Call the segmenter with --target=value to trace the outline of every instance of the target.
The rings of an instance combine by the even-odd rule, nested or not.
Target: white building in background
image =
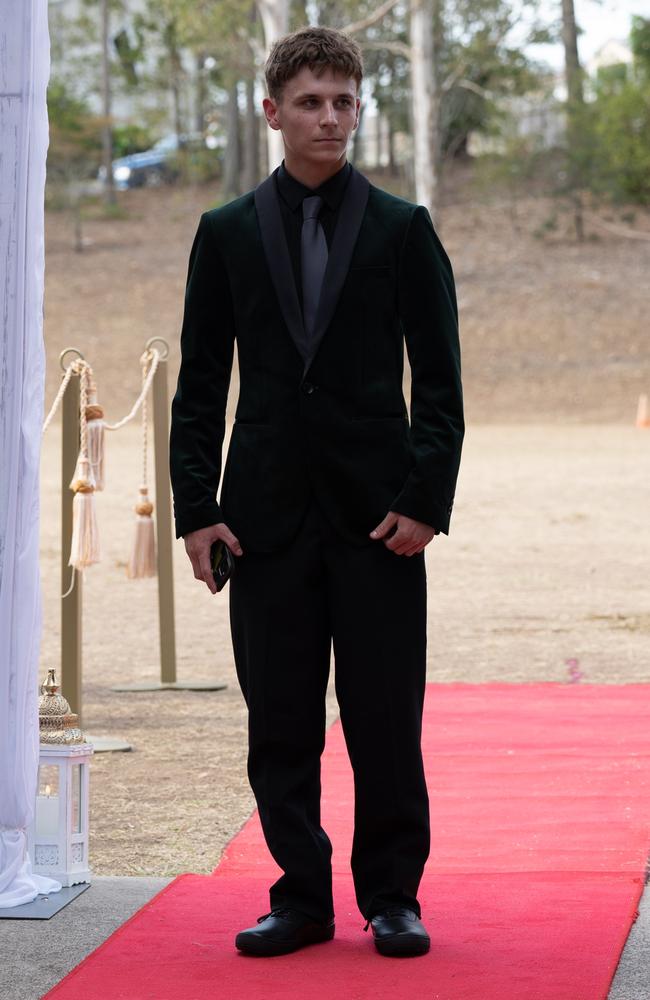
[[[553,78],[551,94],[534,94],[502,99],[500,105],[510,113],[510,135],[519,138],[536,137],[540,147],[546,149],[556,146],[561,142],[565,125],[563,103],[566,99],[566,86],[563,71],[556,71]],[[593,97],[593,89],[589,81],[594,81],[599,69],[622,64],[628,66],[633,63],[633,55],[628,42],[618,39],[609,39],[598,48],[592,57],[585,62],[583,68],[587,78],[585,94],[587,100]],[[481,133],[473,132],[469,135],[468,150],[472,156],[503,151],[507,141],[507,136],[486,136]]]
[[[590,59],[585,62],[585,69],[589,77],[595,77],[599,69],[622,64],[626,65],[631,65],[633,61],[633,55],[629,43],[626,41],[618,39],[609,39],[599,47]]]
[[[501,135],[492,136],[476,131],[470,132],[468,138],[468,153],[473,156],[479,156],[483,154],[504,152],[509,139],[534,139],[539,147],[545,149],[552,148],[560,144],[564,131],[564,112],[558,92],[558,84],[562,81],[556,80],[552,93],[529,94],[500,99],[500,105],[508,114],[508,124]]]

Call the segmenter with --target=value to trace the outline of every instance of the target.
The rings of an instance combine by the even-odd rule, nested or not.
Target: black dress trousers
[[[322,921],[333,915],[331,860],[331,843],[320,822],[320,759],[325,740],[325,700],[332,642],[334,651],[335,685],[345,739],[354,774],[355,794],[354,832],[351,865],[359,911],[367,918],[387,905],[404,903],[420,914],[417,892],[430,845],[429,806],[420,745],[426,668],[426,572],[423,552],[410,557],[395,555],[381,540],[356,547],[339,538],[313,497],[298,533],[287,547],[272,553],[244,553],[229,584],[231,630],[237,674],[249,712],[248,772],[268,848],[283,873],[270,889],[270,906],[292,906]]]

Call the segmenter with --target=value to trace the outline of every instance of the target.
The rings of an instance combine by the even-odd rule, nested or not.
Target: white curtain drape
[[[39,567],[39,469],[44,403],[44,350],[42,333],[44,260],[44,195],[46,156],[49,139],[46,94],[50,64],[47,0],[0,0],[0,479],[0,907],[7,908],[31,901],[40,893],[61,890],[61,882],[32,873],[25,834],[34,817],[39,747],[38,714],[38,664],[41,636],[41,597]]]

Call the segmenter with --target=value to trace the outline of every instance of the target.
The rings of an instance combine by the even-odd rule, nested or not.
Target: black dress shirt
[[[299,299],[302,310],[301,237],[303,220],[302,203],[305,197],[319,195],[323,200],[319,216],[329,250],[331,246],[340,206],[351,171],[350,165],[347,161],[342,168],[315,189],[309,188],[290,174],[286,168],[283,160],[276,175],[281,213]]]

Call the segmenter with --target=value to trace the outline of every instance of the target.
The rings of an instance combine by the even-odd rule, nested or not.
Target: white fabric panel
[[[44,404],[44,350],[42,333],[44,258],[44,192],[46,155],[49,140],[46,95],[50,64],[47,0],[0,0],[0,907],[5,908],[32,901],[39,893],[61,890],[60,882],[32,873],[25,834],[34,817],[39,748],[38,715],[38,664],[41,636],[41,597],[39,567],[39,467]]]

